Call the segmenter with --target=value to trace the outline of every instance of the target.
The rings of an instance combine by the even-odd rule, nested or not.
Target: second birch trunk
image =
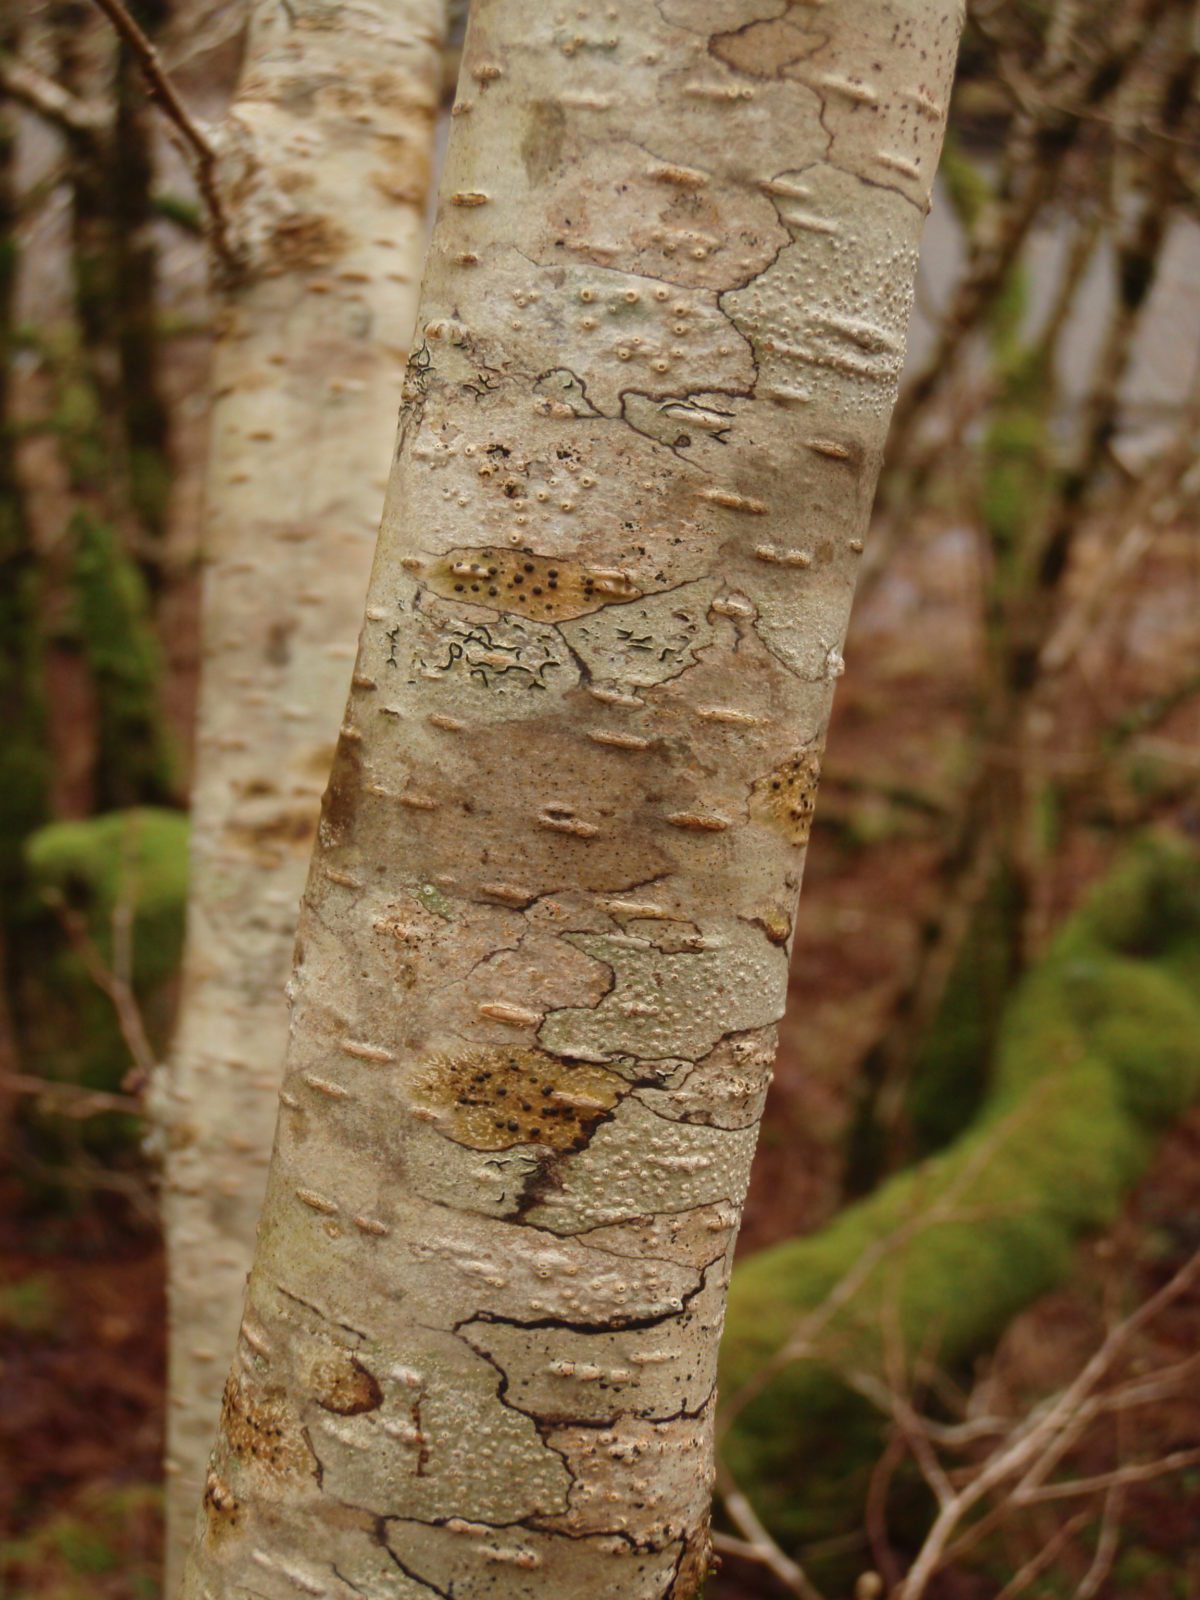
[[[205,533],[204,650],[193,806],[192,871],[183,1007],[176,1048],[160,1097],[168,1138],[165,1213],[169,1261],[168,1593],[174,1593],[203,1484],[265,1184],[287,1027],[285,995],[297,908],[354,652],[416,306],[434,125],[440,89],[442,0],[374,0],[331,8],[317,0],[256,0],[241,87],[221,135],[224,193],[241,272],[221,303]]]

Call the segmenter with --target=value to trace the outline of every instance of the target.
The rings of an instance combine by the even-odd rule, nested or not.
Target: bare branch
[[[790,1338],[758,1366],[753,1375],[724,1402],[718,1423],[718,1436],[722,1438],[742,1411],[790,1364],[814,1357],[817,1341],[837,1315],[859,1295],[878,1267],[903,1250],[906,1245],[927,1229],[966,1219],[970,1211],[959,1202],[988,1165],[996,1151],[1033,1114],[1042,1094],[1048,1089],[1051,1080],[1048,1076],[1027,1101],[997,1123],[943,1193],[924,1210],[917,1210],[890,1233],[874,1241],[821,1301],[798,1321]]]
[[[189,111],[162,64],[158,51],[130,13],[122,0],[94,0],[137,59],[147,83],[148,92],[175,126],[191,153],[197,184],[212,221],[214,252],[227,265],[232,259],[227,219],[222,206],[216,179],[217,153],[204,127]]]

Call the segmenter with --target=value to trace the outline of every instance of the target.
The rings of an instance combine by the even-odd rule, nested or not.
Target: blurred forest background
[[[1167,1600],[1200,1596],[1200,1049],[1200,448],[1200,16],[1191,0],[972,0],[936,204],[926,229],[912,346],[847,646],[795,942],[790,1009],[742,1235],[742,1260],[772,1250],[735,1288],[725,1403],[748,1421],[725,1460],[717,1600],[767,1596],[1123,1596]],[[0,1089],[0,1595],[51,1600],[150,1600],[159,1586],[164,1314],[154,1146],[141,1098],[170,1037],[186,895],[189,750],[199,655],[200,516],[212,328],[202,207],[185,157],[147,99],[137,63],[86,0],[0,0]],[[232,0],[138,0],[135,9],[192,111],[216,120],[237,76],[240,14]],[[897,1197],[922,1184],[936,1210],[983,1176],[994,1208],[969,1217],[962,1258],[926,1250]],[[1093,1102],[1038,1094],[1068,1012],[1109,1095],[1101,1127]],[[863,1293],[862,1261],[884,1266],[876,1357],[829,1339],[846,1304]],[[904,1303],[940,1331],[938,1364],[890,1360],[889,1321]],[[763,1370],[755,1340],[767,1282],[793,1318]],[[816,1392],[832,1370],[857,1410]],[[916,1297],[885,1285],[923,1272]],[[1030,1225],[1005,1232],[1005,1206]]]

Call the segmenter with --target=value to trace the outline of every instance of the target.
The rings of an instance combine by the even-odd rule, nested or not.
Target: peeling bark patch
[[[596,1007],[563,1008],[550,1013],[538,1034],[542,1044],[567,1056],[599,1061],[628,1057],[643,1062],[675,1057],[695,1061],[729,1033],[771,1025],[782,1015],[786,991],[786,958],[750,927],[734,928],[699,951],[671,955],[643,943],[602,935],[567,935],[568,942],[612,968],[614,986]]]
[[[780,906],[768,906],[747,919],[751,924],[761,928],[765,936],[773,945],[785,947],[792,934],[792,917]]]
[[[418,1071],[411,1093],[415,1106],[428,1113],[440,1132],[455,1142],[475,1149],[494,1151],[534,1142],[559,1152],[582,1149],[596,1124],[612,1110],[627,1087],[619,1075],[591,1065],[566,1062],[536,1049],[478,1049],[436,1057]]]
[[[700,652],[712,645],[717,633],[707,615],[718,586],[717,580],[704,580],[661,594],[649,596],[619,610],[605,611],[588,621],[563,629],[563,637],[595,681],[644,688],[678,677],[697,661]]]
[[[324,843],[339,844],[352,834],[363,782],[361,753],[357,739],[350,737],[344,729],[338,742],[322,806],[320,831]]]
[[[749,809],[752,818],[766,823],[782,833],[796,848],[805,845],[810,836],[820,772],[820,759],[818,753],[809,751],[796,753],[771,772],[757,779],[752,786]]]
[[[528,550],[485,547],[454,549],[429,567],[425,580],[436,594],[504,612],[513,612],[533,620],[556,621],[588,614],[606,605],[623,603],[639,598],[643,592],[623,571],[593,567],[575,560],[534,554]]]
[[[706,1577],[715,1572],[709,1522],[706,1516],[702,1525],[691,1532],[681,1553],[673,1582],[666,1600],[690,1600],[702,1592]]]

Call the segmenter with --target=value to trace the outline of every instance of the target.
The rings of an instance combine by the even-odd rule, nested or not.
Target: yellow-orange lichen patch
[[[312,1368],[309,1379],[311,1391],[317,1404],[327,1411],[344,1416],[358,1415],[375,1410],[383,1403],[383,1392],[376,1378],[360,1361],[347,1352],[338,1350],[323,1357]]]
[[[765,935],[772,944],[782,947],[786,945],[792,931],[792,919],[780,906],[764,906],[758,914],[748,919],[762,928]]]
[[[445,1137],[471,1148],[494,1151],[525,1143],[542,1144],[558,1152],[583,1147],[596,1123],[614,1107],[626,1086],[618,1075],[590,1064],[566,1062],[537,1049],[477,1048],[433,1057],[418,1071],[411,1092],[415,1107],[428,1114]]]
[[[284,1391],[271,1389],[253,1393],[236,1375],[232,1375],[225,1386],[221,1423],[222,1435],[231,1452],[242,1461],[251,1461],[277,1476],[290,1478],[315,1472],[315,1460],[304,1438],[299,1421],[289,1408]]]
[[[570,559],[536,554],[528,550],[482,547],[455,549],[429,565],[424,577],[430,588],[439,595],[550,623],[588,614],[607,605],[639,599],[643,593],[624,572],[583,563]]]
[[[217,1473],[210,1469],[206,1477],[203,1501],[206,1520],[206,1532],[209,1538],[217,1537],[229,1530],[237,1528],[241,1522],[240,1505],[232,1489]]]
[[[807,843],[810,834],[820,771],[820,756],[815,750],[796,753],[770,772],[754,781],[751,790],[749,809],[751,817],[777,829],[796,847]]]

